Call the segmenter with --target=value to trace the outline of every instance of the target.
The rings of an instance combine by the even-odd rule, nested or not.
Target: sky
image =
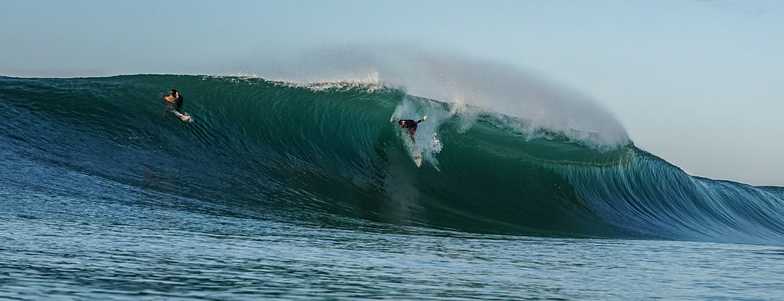
[[[757,185],[784,186],[784,117],[784,1],[690,1],[686,0],[598,1],[273,1],[84,1],[0,0],[0,75],[26,77],[71,77],[128,74],[253,74],[273,77],[269,62],[284,58],[295,61],[298,54],[337,47],[366,48],[367,53],[382,49],[408,49],[449,54],[525,70],[592,99],[618,119],[636,146],[664,159],[693,175]]]

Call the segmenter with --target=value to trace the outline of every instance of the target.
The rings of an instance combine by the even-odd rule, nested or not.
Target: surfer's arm
[[[422,122],[426,120],[427,118],[426,114],[423,118],[423,119],[420,120],[416,122],[417,124]]]

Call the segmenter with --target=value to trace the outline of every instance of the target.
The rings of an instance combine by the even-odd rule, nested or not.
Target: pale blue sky
[[[21,76],[95,76],[144,73],[189,74],[270,74],[265,68],[267,61],[294,53],[344,45],[368,45],[369,51],[384,45],[447,52],[481,60],[488,60],[537,73],[557,83],[585,94],[607,108],[623,124],[634,143],[695,175],[762,185],[784,185],[784,117],[784,1],[348,1],[33,1],[0,0],[0,75]]]

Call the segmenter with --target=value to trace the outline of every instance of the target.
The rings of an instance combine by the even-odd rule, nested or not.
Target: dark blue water
[[[784,193],[780,187],[758,187],[694,177],[631,144],[600,148],[591,143],[592,134],[532,128],[530,121],[488,112],[454,113],[450,104],[408,95],[402,91],[379,86],[342,83],[306,87],[257,79],[184,76],[127,76],[83,79],[0,79],[0,299],[134,299],[444,299],[775,299],[781,295],[782,220]],[[425,153],[425,163],[418,169],[410,157],[408,138],[387,120],[400,115],[430,115],[417,132],[417,146]],[[185,97],[184,110],[194,117],[193,123],[184,123],[166,111],[159,94],[175,86]]]

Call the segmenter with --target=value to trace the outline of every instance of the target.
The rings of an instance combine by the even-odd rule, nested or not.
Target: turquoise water
[[[0,299],[110,300],[115,299],[448,299],[777,299],[782,293],[780,260],[784,254],[784,190],[695,177],[632,144],[596,145],[596,133],[542,128],[527,120],[471,107],[456,110],[452,104],[410,95],[401,90],[372,84],[332,83],[305,86],[254,78],[139,75],[104,78],[64,79],[0,79]],[[419,169],[412,162],[405,136],[389,119],[428,115],[417,132],[417,144],[426,159]],[[175,87],[185,96],[184,111],[193,115],[193,123],[183,123],[165,110],[159,94]]]

